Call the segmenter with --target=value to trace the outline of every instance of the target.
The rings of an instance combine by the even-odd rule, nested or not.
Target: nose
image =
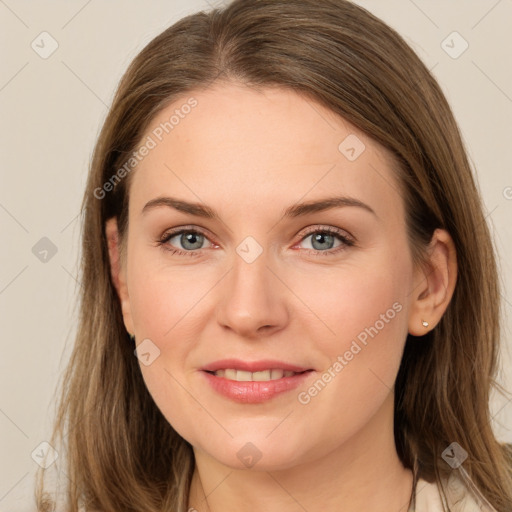
[[[221,298],[217,306],[217,320],[222,327],[231,330],[243,338],[255,338],[272,334],[280,330],[287,324],[289,317],[286,301],[286,288],[276,276],[276,271],[269,267],[269,259],[265,250],[256,260],[249,263],[237,254],[235,254],[233,267],[222,283]]]

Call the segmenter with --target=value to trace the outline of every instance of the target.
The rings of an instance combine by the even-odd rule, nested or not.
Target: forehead
[[[239,84],[217,84],[209,89],[194,91],[175,100],[153,119],[143,138],[151,148],[136,167],[131,186],[131,200],[139,204],[165,193],[215,205],[226,204],[256,211],[264,199],[266,210],[271,205],[292,204],[300,199],[309,200],[335,193],[350,194],[371,204],[375,210],[387,210],[400,217],[401,201],[392,159],[386,150],[348,122],[314,101],[284,88],[267,88],[258,90]]]

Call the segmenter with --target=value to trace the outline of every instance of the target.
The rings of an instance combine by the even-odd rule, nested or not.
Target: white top
[[[448,480],[443,482],[448,504],[451,512],[475,512],[492,511],[488,507],[480,506],[459,476],[452,474]],[[443,506],[443,499],[439,490],[436,482],[430,483],[420,478],[417,483],[416,488],[416,509],[412,505],[408,512],[443,512],[446,510]]]

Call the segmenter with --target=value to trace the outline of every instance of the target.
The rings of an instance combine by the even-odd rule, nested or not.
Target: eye
[[[193,256],[198,254],[196,251],[206,248],[203,244],[207,241],[212,247],[213,245],[205,235],[196,229],[191,229],[183,228],[179,230],[165,233],[157,243],[164,249],[169,251],[174,254],[187,255]]]
[[[340,231],[334,228],[321,228],[316,227],[309,231],[307,235],[301,239],[301,243],[305,243],[306,245],[305,249],[317,254],[331,254],[336,253],[349,247],[355,245],[354,241],[346,236]]]

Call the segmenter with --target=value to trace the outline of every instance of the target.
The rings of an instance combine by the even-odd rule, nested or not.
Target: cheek
[[[325,362],[317,380],[298,397],[305,415],[314,419],[315,423],[337,425],[336,429],[323,431],[321,435],[324,443],[335,445],[342,439],[347,439],[361,429],[379,410],[392,391],[400,363],[407,330],[404,277],[398,276],[384,260],[381,266],[375,265],[372,270],[358,271],[352,269],[336,280],[325,280],[323,290],[318,289],[309,296],[311,309],[318,311],[322,322],[330,328],[319,329],[320,322],[313,316],[307,327],[316,347],[325,355]]]
[[[135,251],[129,269],[129,286],[130,308],[136,332],[143,336],[157,340],[172,339],[174,333],[182,331],[183,327],[188,325],[196,312],[196,307],[212,286],[213,277],[211,270],[192,266],[173,266],[166,261],[166,257],[156,253],[157,249],[151,249],[150,253],[139,252]]]
[[[330,396],[334,402],[349,404],[355,412],[361,406],[370,408],[383,400],[393,386],[400,363],[407,332],[407,307],[406,300],[409,283],[408,264],[405,258],[391,252],[378,260],[374,259],[371,265],[366,263],[358,267],[346,268],[334,276],[316,277],[314,284],[303,277],[300,293],[307,294],[307,304],[318,316],[310,315],[307,328],[310,339],[315,340],[315,346],[325,355],[323,368],[330,392],[325,393],[324,400]]]
[[[144,364],[144,357],[140,361],[141,372],[147,388],[157,406],[176,431],[186,438],[191,429],[191,418],[200,417],[203,412],[196,401],[192,400],[186,391],[188,375],[183,374],[188,371],[188,356],[197,342],[205,314],[202,308],[208,293],[216,280],[211,270],[188,267],[173,268],[169,265],[162,264],[162,258],[145,255],[134,250],[128,270],[130,309],[137,335],[137,344],[146,343],[150,354],[150,364]]]
[[[165,273],[140,266],[132,275],[130,286],[130,306],[135,328],[138,335],[137,343],[140,348],[144,344],[149,348],[139,351],[143,354],[149,352],[149,361],[145,361],[144,357],[139,357],[139,363],[145,384],[156,405],[176,431],[185,437],[191,429],[190,419],[199,415],[201,411],[195,409],[197,405],[184,390],[187,386],[182,371],[186,364],[187,356],[194,342],[193,338],[187,330],[193,311],[192,306],[197,300],[196,292],[175,279],[165,278]]]
[[[333,354],[349,348],[351,340],[358,339],[362,342],[377,336],[382,339],[381,346],[389,345],[386,340],[392,342],[402,337],[396,333],[403,333],[406,322],[406,314],[400,314],[405,308],[406,291],[408,287],[408,277],[406,263],[399,260],[392,261],[392,255],[379,261],[375,259],[369,265],[363,262],[356,265],[347,265],[335,272],[310,275],[304,274],[293,277],[294,291],[308,309],[310,313],[302,317],[308,322],[311,338],[321,344],[324,353]]]
[[[176,285],[170,285],[161,279],[156,279],[155,276],[146,274],[139,276],[133,280],[130,290],[130,308],[134,323],[136,332],[141,336],[158,339],[162,338],[165,333],[170,330],[177,321],[183,305],[186,300],[180,288]]]

